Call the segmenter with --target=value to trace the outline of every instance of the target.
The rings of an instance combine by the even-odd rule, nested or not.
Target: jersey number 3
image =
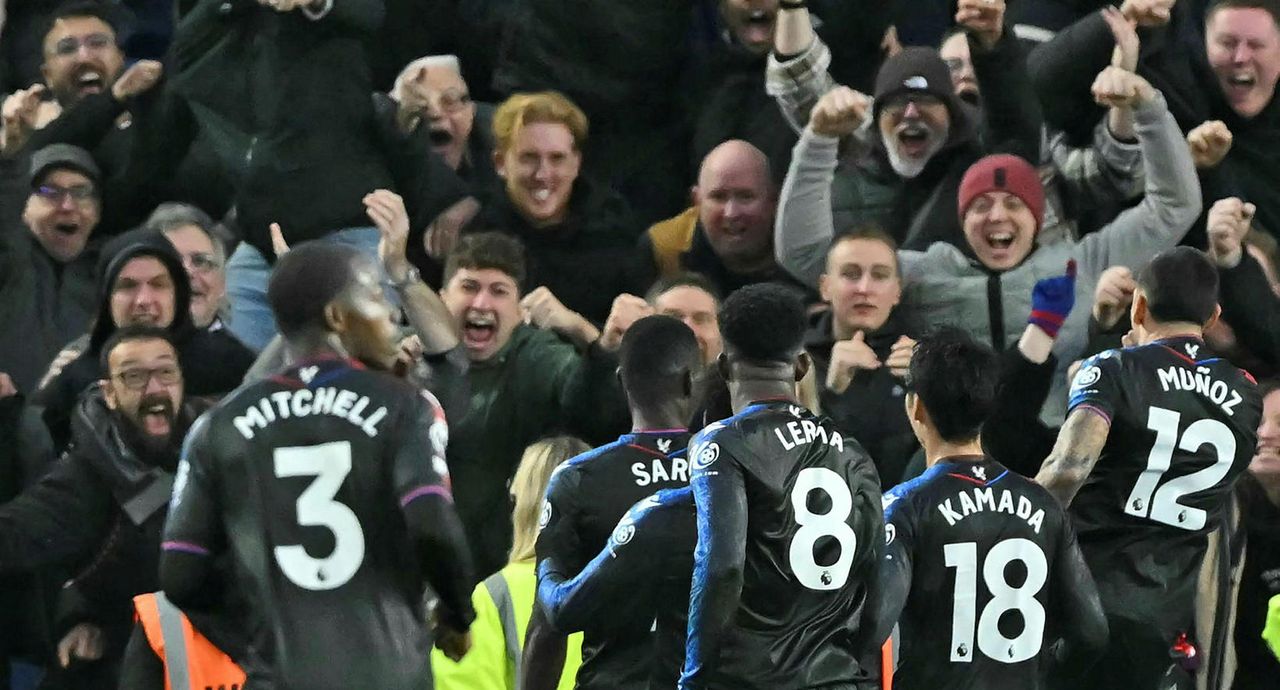
[[[1179,439],[1180,414],[1175,411],[1152,406],[1149,413],[1148,428],[1156,432],[1157,436],[1149,455],[1146,469],[1140,474],[1124,506],[1125,513],[1187,530],[1199,530],[1205,526],[1207,516],[1204,510],[1185,506],[1178,501],[1183,496],[1208,489],[1218,484],[1229,473],[1235,457],[1237,447],[1235,437],[1226,425],[1214,419],[1201,419],[1191,424]],[[1161,485],[1160,481],[1171,466],[1175,449],[1196,454],[1203,445],[1212,446],[1215,457],[1211,465],[1193,473],[1173,478]]]
[[[957,569],[956,576],[950,661],[971,663],[974,655],[973,645],[976,625],[978,650],[992,660],[1009,664],[1023,662],[1037,655],[1042,648],[1046,614],[1040,602],[1035,598],[1047,580],[1048,570],[1046,558],[1041,548],[1031,541],[1023,538],[1014,538],[999,542],[988,553],[982,564],[983,581],[992,598],[978,617],[977,606],[977,543],[971,542],[946,544],[943,549],[946,565]],[[1022,632],[1013,638],[1006,638],[999,628],[1001,617],[1006,613],[1015,610],[1020,614],[1023,623]],[[1027,576],[1020,586],[1012,586],[1006,578],[1006,569],[1014,560],[1023,562]]]
[[[307,476],[316,477],[300,495],[296,504],[297,521],[300,526],[317,526],[326,528],[333,534],[334,544],[332,552],[324,558],[313,558],[301,544],[274,547],[274,555],[277,563],[286,577],[299,587],[309,590],[331,590],[340,587],[353,577],[361,565],[365,551],[365,540],[359,520],[351,508],[333,499],[353,466],[350,442],[342,441],[311,446],[277,448],[274,453],[274,471],[277,478]]]
[[[846,522],[853,508],[850,488],[836,472],[826,468],[805,468],[799,472],[791,493],[793,509],[800,528],[794,536],[789,548],[789,561],[791,569],[801,584],[812,590],[833,590],[842,588],[847,582],[857,544],[856,534]],[[840,551],[834,563],[829,565],[818,565],[814,551],[818,541],[821,537],[831,537],[837,541]],[[831,501],[831,509],[824,514],[815,514],[808,508],[808,497],[812,491],[823,491]]]

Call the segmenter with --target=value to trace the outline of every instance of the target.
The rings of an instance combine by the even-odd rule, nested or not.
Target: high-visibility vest
[[[134,596],[134,604],[137,620],[142,624],[145,635],[153,651],[165,666],[165,690],[239,690],[243,687],[246,676],[239,666],[193,627],[185,615],[167,600],[162,592]]]

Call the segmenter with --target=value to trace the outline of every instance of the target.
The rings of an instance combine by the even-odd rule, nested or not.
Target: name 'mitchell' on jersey
[[[780,401],[754,404],[733,417],[706,427],[691,444],[691,484],[697,501],[699,542],[690,603],[688,652],[681,687],[770,688],[844,687],[868,678],[854,643],[879,554],[882,524],[877,473],[869,456],[856,440],[842,435],[829,420],[794,404]],[[740,597],[729,597],[716,573],[737,567],[743,573]]]
[[[942,459],[919,477],[884,493],[886,541],[875,627],[884,635],[896,620],[900,623],[898,665],[892,685],[903,690],[942,690],[966,688],[997,690],[1036,690],[1045,686],[1045,674],[1056,659],[1057,640],[1064,639],[1076,650],[1099,647],[1106,638],[1105,621],[1092,580],[1080,552],[1069,520],[1057,500],[1040,486],[989,459],[977,456]]]
[[[1206,535],[1219,525],[1230,490],[1254,454],[1262,406],[1253,377],[1223,359],[1211,356],[1201,339],[1185,337],[1157,341],[1144,346],[1104,352],[1084,363],[1071,389],[1070,411],[1088,409],[1110,420],[1110,430],[1099,460],[1069,508],[1087,561],[1093,573],[1109,617],[1139,622],[1170,640],[1190,625],[1198,570],[1206,549]]]

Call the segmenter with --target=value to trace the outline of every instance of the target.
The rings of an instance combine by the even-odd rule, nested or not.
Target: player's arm
[[[884,545],[876,574],[868,600],[863,626],[868,635],[863,639],[865,651],[878,650],[891,633],[894,626],[898,621],[911,589],[913,574],[913,562],[912,547],[914,540],[906,508],[891,504],[886,511]]]
[[[214,558],[225,549],[225,538],[216,487],[216,466],[210,462],[212,440],[209,435],[208,415],[198,420],[186,439],[175,479],[173,493],[163,534],[160,564],[160,585],[168,599],[181,609],[208,609],[219,601],[221,588],[214,565]]]
[[[414,394],[415,403],[403,426],[403,434],[396,443],[393,470],[394,484],[399,503],[427,581],[439,597],[439,621],[450,630],[459,633],[467,631],[475,615],[471,600],[474,585],[471,560],[462,525],[453,507],[451,491],[447,485],[444,455],[447,436],[442,415],[436,415],[434,406],[420,395]]]
[[[1110,420],[1099,411],[1089,407],[1080,407],[1071,412],[1060,432],[1054,448],[1034,479],[1057,498],[1064,507],[1068,506],[1080,488],[1084,484],[1100,456],[1110,429]]]
[[[713,441],[699,445],[693,456],[695,468],[691,483],[697,507],[698,542],[695,550],[693,578],[691,588],[685,665],[679,688],[691,690],[706,687],[711,671],[717,663],[724,635],[740,602],[743,579],[747,525],[747,506],[744,475],[731,457],[717,458],[722,449]]]
[[[1056,621],[1056,628],[1063,640],[1055,650],[1053,662],[1067,668],[1078,669],[1087,668],[1106,645],[1109,632],[1108,625],[1095,582],[1081,552],[1068,516],[1064,514],[1061,537],[1053,571],[1053,599],[1056,611],[1052,612],[1049,620]]]
[[[523,690],[552,690],[558,686],[564,663],[567,645],[566,633],[553,624],[553,615],[549,614],[548,607],[555,604],[542,599],[542,577],[565,579],[576,573],[580,561],[580,543],[576,526],[577,507],[574,498],[578,490],[578,474],[574,468],[562,465],[550,479],[540,520],[541,525],[536,544],[536,557],[538,562],[539,588],[532,615],[527,627],[518,686]]]

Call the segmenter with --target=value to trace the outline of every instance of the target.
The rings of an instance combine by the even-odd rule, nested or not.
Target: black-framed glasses
[[[65,57],[76,54],[83,46],[95,52],[104,50],[115,45],[113,37],[105,33],[97,32],[83,37],[69,36],[62,38],[54,44],[54,53],[59,56]]]
[[[78,204],[84,204],[96,198],[96,190],[90,185],[79,185],[67,188],[49,184],[37,186],[34,191],[36,195],[54,204],[60,204],[69,198],[73,200]]]
[[[133,390],[144,390],[153,376],[163,385],[173,385],[181,381],[181,373],[178,367],[174,365],[152,368],[139,368],[127,370],[114,375],[127,388]]]

